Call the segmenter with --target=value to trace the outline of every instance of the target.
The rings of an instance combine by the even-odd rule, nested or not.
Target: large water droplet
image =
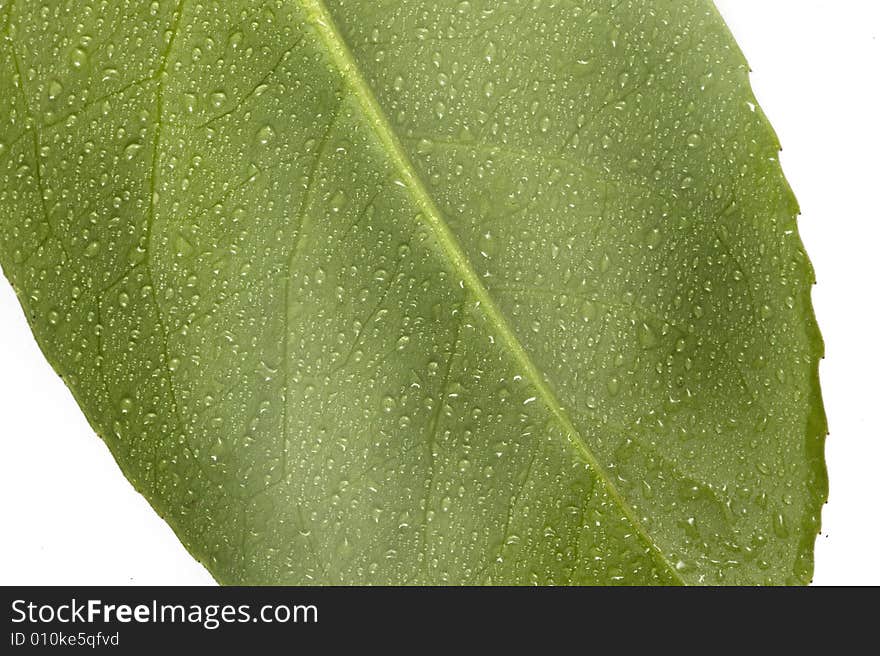
[[[88,65],[89,61],[88,53],[82,47],[74,47],[69,54],[69,64],[75,69],[79,69]]]
[[[267,124],[260,129],[257,134],[257,139],[261,145],[265,145],[269,143],[275,136],[275,132],[271,125]]]

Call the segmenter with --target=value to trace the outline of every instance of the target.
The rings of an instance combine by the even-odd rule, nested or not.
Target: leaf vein
[[[522,367],[549,411],[557,420],[570,443],[602,482],[608,494],[647,549],[669,573],[672,579],[684,584],[684,580],[665,554],[641,525],[631,508],[599,462],[517,337],[479,277],[430,194],[391,124],[362,74],[323,0],[299,0],[308,16],[356,97],[360,100],[362,110],[382,144],[399,169],[403,182],[422,211],[420,215],[435,235],[450,263],[462,275],[462,282],[474,296],[489,322],[495,325],[502,340]]]

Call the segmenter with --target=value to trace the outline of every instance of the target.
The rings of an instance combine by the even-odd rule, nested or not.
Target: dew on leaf
[[[747,87],[745,62],[716,12],[695,3],[618,3],[612,12],[575,3],[402,2],[385,12],[366,0],[251,3],[122,3],[103,18],[89,3],[64,3],[64,12],[13,10],[6,40],[18,59],[0,85],[7,111],[0,118],[0,255],[42,346],[135,484],[220,581],[245,584],[742,584],[806,582],[822,500],[821,441],[825,431],[815,380],[820,344],[805,295],[812,281],[793,227],[795,205],[779,168],[777,142]]]
[[[261,127],[257,133],[257,138],[260,144],[266,145],[273,139],[275,135],[275,131],[271,125],[265,125]]]
[[[85,49],[79,47],[75,47],[70,51],[69,60],[71,66],[75,69],[79,69],[88,65],[89,61],[89,56]]]
[[[63,92],[63,86],[57,79],[53,79],[49,81],[47,88],[48,100],[54,100],[60,96]]]

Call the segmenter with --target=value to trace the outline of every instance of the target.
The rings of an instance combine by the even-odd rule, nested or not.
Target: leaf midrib
[[[479,277],[420,176],[335,23],[323,0],[298,0],[354,95],[392,162],[396,164],[407,188],[421,211],[420,215],[434,234],[440,246],[462,278],[462,282],[472,293],[488,319],[498,329],[498,335],[523,369],[525,377],[530,379],[545,406],[558,421],[570,443],[600,479],[609,495],[640,538],[676,581],[686,584],[678,571],[636,518],[634,512],[603,468],[568,415],[560,401],[531,358]]]

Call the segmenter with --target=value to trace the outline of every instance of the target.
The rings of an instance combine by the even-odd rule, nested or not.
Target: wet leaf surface
[[[747,584],[808,582],[826,487],[823,448],[826,429],[816,373],[822,345],[809,300],[813,274],[796,232],[797,205],[778,164],[778,142],[749,89],[747,64],[710,1],[640,2],[213,1],[76,3],[6,0],[0,4],[0,258],[41,346],[130,480],[172,526],[184,544],[223,583]]]

